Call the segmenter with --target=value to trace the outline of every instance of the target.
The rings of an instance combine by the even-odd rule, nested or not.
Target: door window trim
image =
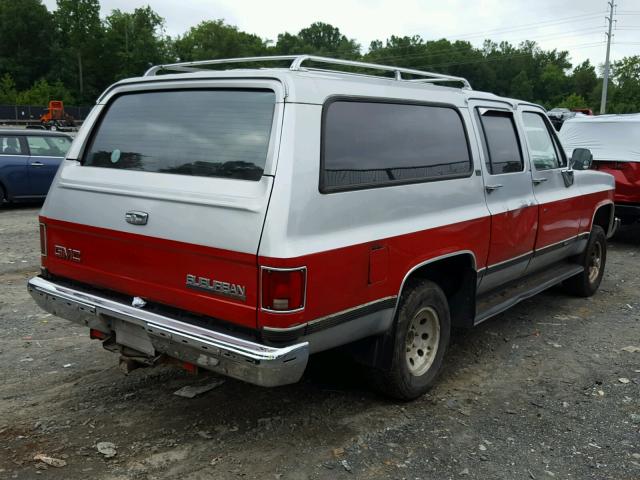
[[[535,110],[523,109],[520,113],[522,118],[521,119],[524,129],[524,113],[530,113],[535,114],[541,117],[544,124],[550,136],[557,156],[561,163],[558,167],[556,167],[545,169],[538,169],[533,161],[530,162],[535,172],[540,173],[559,170],[568,168],[568,160],[564,151],[556,134],[555,128],[552,127],[546,113]],[[530,158],[529,146],[527,137],[527,153]],[[525,135],[526,137],[526,130]]]
[[[493,177],[495,176],[514,175],[521,174],[527,171],[522,144],[515,117],[513,110],[499,107],[476,105],[474,109],[478,124],[480,128],[482,139],[482,150],[485,156],[484,167],[488,175]],[[487,168],[487,158],[491,165],[491,156],[488,145],[487,137],[482,118],[481,110],[488,111],[503,113],[510,115],[510,119],[512,124],[515,135],[521,162],[522,168],[520,171],[514,172],[492,173],[491,169]]]

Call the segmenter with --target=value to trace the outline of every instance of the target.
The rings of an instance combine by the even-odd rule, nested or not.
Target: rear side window
[[[460,115],[454,108],[441,106],[339,100],[329,103],[326,107],[323,126],[323,149],[320,188],[322,192],[357,189],[458,177],[471,175],[472,166],[466,134]]]
[[[512,113],[494,110],[478,110],[485,138],[486,168],[493,175],[518,172],[523,171],[524,165],[520,146],[514,122]]]
[[[49,137],[27,136],[27,141],[31,156],[49,156],[64,157],[71,144],[71,140],[65,137]]]
[[[265,166],[274,111],[275,93],[267,90],[184,90],[125,94],[115,99],[107,109],[82,163],[87,166],[210,177],[222,177],[256,181],[261,178]]]
[[[17,136],[0,136],[0,154],[7,155],[24,155],[25,153],[22,144]]]

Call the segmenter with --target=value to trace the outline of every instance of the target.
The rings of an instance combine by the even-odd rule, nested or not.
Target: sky
[[[568,50],[574,66],[589,58],[593,65],[603,65],[606,51],[606,33],[607,0],[348,0],[318,0],[311,2],[293,0],[100,0],[103,18],[113,9],[131,11],[137,7],[149,5],[166,20],[166,34],[173,36],[180,35],[203,20],[220,19],[250,33],[275,41],[279,32],[294,33],[316,21],[330,23],[348,37],[356,39],[365,53],[372,40],[384,40],[390,36],[419,35],[426,40],[445,38],[452,40],[466,40],[479,47],[485,37],[497,41],[505,40],[515,44],[527,39],[537,41],[542,48]],[[615,26],[611,51],[612,61],[627,56],[640,54],[640,0],[616,0]],[[56,0],[43,0],[50,10],[55,9]]]

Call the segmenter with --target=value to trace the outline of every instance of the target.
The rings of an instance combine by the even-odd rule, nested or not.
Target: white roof
[[[640,114],[626,114],[622,115],[577,116],[564,122],[558,135],[569,157],[575,148],[586,148],[592,151],[594,160],[607,161],[617,161],[640,162]]]

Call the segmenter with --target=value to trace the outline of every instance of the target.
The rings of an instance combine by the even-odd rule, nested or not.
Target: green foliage
[[[114,9],[104,22],[104,40],[105,50],[110,53],[104,59],[106,69],[103,69],[111,75],[110,83],[120,79],[139,75],[152,65],[166,62],[172,60],[170,54],[170,39],[164,33],[165,21],[148,6],[141,8],[137,8],[131,14]]]
[[[276,44],[271,51],[275,54],[297,54],[304,53],[348,59],[356,59],[360,58],[360,46],[354,39],[349,39],[341,33],[339,29],[328,24],[320,22],[316,22],[309,26],[299,31],[297,35],[293,35],[288,33],[279,34]]]
[[[212,21],[204,21],[189,30],[184,36],[176,38],[174,45],[175,56],[181,61],[189,61],[221,58],[251,56],[257,56],[265,54],[267,47],[267,42],[255,35],[243,32],[234,26],[226,25],[222,19]]]
[[[15,104],[18,95],[15,83],[13,79],[10,74],[6,73],[0,78],[0,104]]]
[[[151,65],[172,62],[234,57],[305,53],[386,64],[450,74],[467,78],[475,89],[539,103],[549,108],[559,106],[599,109],[602,84],[595,67],[586,61],[572,69],[567,51],[543,50],[533,41],[525,41],[518,45],[488,40],[479,48],[468,42],[443,39],[426,40],[419,36],[395,36],[371,42],[367,51],[363,52],[359,44],[331,24],[316,22],[295,33],[280,33],[275,43],[226,23],[222,19],[201,21],[184,34],[173,39],[165,34],[165,20],[149,6],[124,11],[115,9],[101,20],[99,0],[57,0],[57,9],[51,14],[40,0],[0,0],[0,103],[22,102],[44,104],[50,99],[61,99],[66,102],[90,103],[110,84],[123,78],[142,75]],[[640,56],[632,56],[613,63],[608,95],[608,112],[640,112]]]
[[[608,112],[632,113],[640,111],[640,56],[632,56],[613,63],[612,68],[612,75],[613,83],[608,90],[610,101],[608,105]]]
[[[574,68],[571,78],[572,89],[576,94],[586,98],[588,98],[596,86],[598,82],[596,74],[595,67],[590,64],[589,60],[586,61]]]
[[[586,100],[582,96],[572,93],[559,103],[558,106],[571,109],[586,108],[588,104]]]
[[[104,28],[99,16],[100,10],[99,0],[57,0],[57,8],[54,13],[55,27],[55,42],[54,53],[56,60],[52,67],[52,76],[69,86],[73,85],[81,101],[86,102],[96,97],[104,87],[104,79],[102,58],[108,54],[104,48]]]
[[[529,79],[527,75],[526,71],[523,70],[514,77],[511,84],[511,93],[512,97],[529,101],[533,101],[533,84]]]
[[[40,0],[0,0],[0,76],[9,73],[19,89],[27,88],[36,79],[47,74],[49,70],[51,61],[51,48],[53,24],[53,17]]]
[[[49,84],[45,79],[40,79],[28,90],[20,92],[16,98],[16,103],[22,105],[47,105],[50,100],[61,100],[68,105],[74,103],[74,98],[66,87],[59,80],[53,84]]]

